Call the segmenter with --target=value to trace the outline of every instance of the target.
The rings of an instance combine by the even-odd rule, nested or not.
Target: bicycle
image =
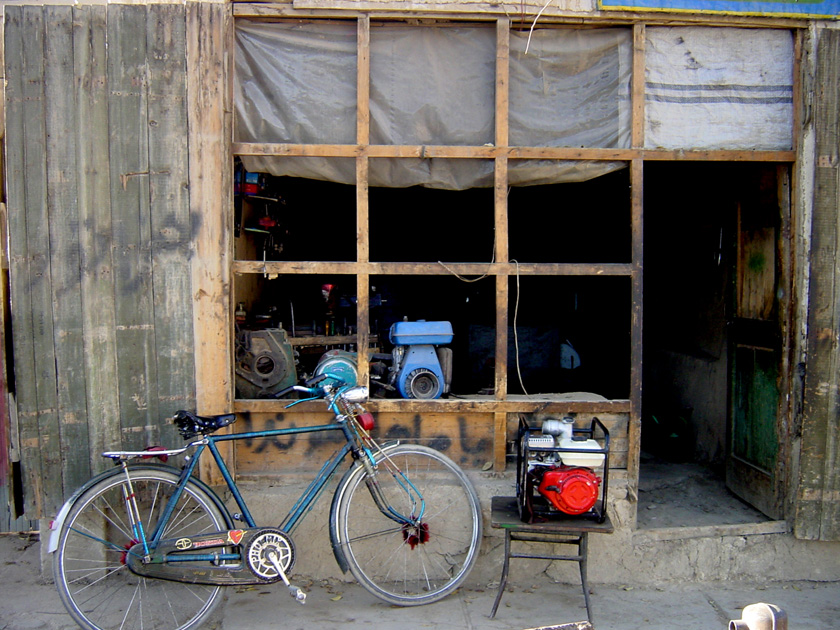
[[[184,630],[201,625],[217,607],[224,586],[283,582],[297,601],[304,604],[307,595],[289,579],[297,554],[291,535],[349,454],[352,462],[336,486],[329,514],[330,541],[338,565],[374,595],[391,604],[409,606],[433,603],[450,594],[466,579],[477,557],[482,533],[481,511],[476,491],[464,472],[448,457],[426,446],[395,443],[380,446],[370,435],[374,417],[362,407],[368,396],[367,387],[345,385],[336,375],[323,374],[303,385],[294,385],[274,395],[279,398],[294,391],[307,395],[287,405],[323,398],[336,418],[329,424],[214,435],[216,431],[235,422],[236,415],[201,416],[182,410],[172,418],[188,445],[173,449],[104,452],[119,467],[91,479],[64,504],[52,526],[48,551],[54,552],[54,578],[62,601],[71,616],[83,628],[102,630],[129,628]],[[278,526],[258,528],[217,446],[219,442],[321,431],[340,431],[346,442],[327,460]],[[239,511],[232,515],[216,492],[193,475],[202,454],[209,449]],[[145,460],[152,455],[165,458],[186,453],[182,469]]]

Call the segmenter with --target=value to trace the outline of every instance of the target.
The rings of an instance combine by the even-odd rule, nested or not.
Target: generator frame
[[[608,430],[597,417],[593,417],[588,428],[573,428],[573,436],[596,440],[603,443],[603,447],[599,449],[583,448],[578,449],[555,446],[530,446],[528,438],[533,434],[542,434],[541,428],[531,426],[525,418],[520,418],[520,422],[516,444],[517,461],[516,466],[516,485],[517,501],[520,517],[525,523],[531,523],[545,521],[560,517],[565,518],[593,519],[600,523],[606,521],[609,477],[609,465],[610,435]],[[536,491],[533,475],[529,474],[528,466],[533,454],[546,454],[567,453],[604,454],[602,481],[599,490],[599,498],[591,510],[579,515],[570,515],[551,508],[549,502]]]

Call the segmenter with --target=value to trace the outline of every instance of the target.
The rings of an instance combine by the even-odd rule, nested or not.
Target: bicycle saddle
[[[178,426],[179,432],[185,440],[201,435],[207,435],[233,423],[236,419],[236,414],[226,414],[211,416],[200,416],[194,413],[184,410],[179,410],[173,418],[173,422]]]

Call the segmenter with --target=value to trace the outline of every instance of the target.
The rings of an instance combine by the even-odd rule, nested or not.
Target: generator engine
[[[608,450],[608,433],[605,447],[591,437],[592,430],[578,431],[581,435],[576,435],[573,418],[549,419],[543,422],[540,432],[529,428],[520,431],[518,486],[520,516],[527,522],[549,519],[553,516],[594,514],[600,518],[602,514],[595,509],[606,488],[602,488],[602,478],[593,470],[603,467],[606,476],[605,462]]]
[[[539,493],[544,497],[558,510],[567,514],[577,515],[587,512],[594,506],[598,498],[601,479],[589,468],[560,465],[551,467],[543,470],[538,488]]]
[[[452,323],[443,321],[431,322],[420,320],[415,322],[401,321],[392,325],[389,334],[390,341],[394,344],[392,365],[389,380],[403,398],[420,399],[437,399],[450,390],[452,368],[452,349],[437,347],[451,343],[453,336]]]
[[[295,353],[287,338],[285,330],[281,328],[271,328],[262,330],[239,330],[236,339],[236,348],[235,379],[237,394],[241,398],[264,398],[296,383],[297,379]]]

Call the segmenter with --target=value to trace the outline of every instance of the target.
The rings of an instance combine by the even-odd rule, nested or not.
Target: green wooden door
[[[726,478],[728,487],[737,495],[772,518],[782,518],[782,498],[780,444],[780,388],[783,345],[781,331],[779,290],[782,277],[779,261],[780,206],[779,193],[787,188],[778,186],[778,173],[774,168],[760,169],[755,181],[756,187],[745,196],[737,211],[734,277],[729,323],[729,349],[730,385],[728,445]]]

